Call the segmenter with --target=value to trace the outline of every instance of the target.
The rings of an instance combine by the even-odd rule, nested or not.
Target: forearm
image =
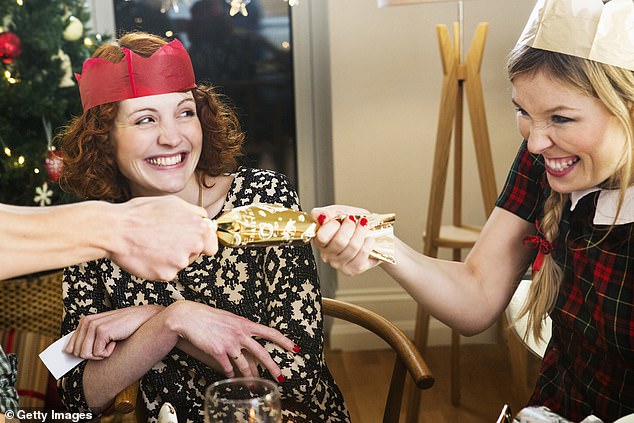
[[[33,208],[0,205],[0,221],[2,225],[2,242],[0,242],[0,280],[23,274],[64,267],[70,265],[99,258],[106,255],[105,245],[110,242],[115,225],[110,209],[116,206],[103,202],[86,202],[61,206]],[[25,256],[32,259],[25,261]]]
[[[176,345],[179,338],[176,332],[170,330],[167,324],[167,313],[163,311],[145,323],[128,339],[118,343],[112,355],[106,359],[98,361],[91,361],[86,365],[83,376],[84,393],[88,406],[95,412],[100,412],[108,406],[119,392],[132,383],[138,380],[150,369],[167,355]]]
[[[427,257],[415,251],[399,240],[395,241],[397,265],[383,264],[382,268],[403,286],[406,291],[433,316],[466,335],[473,335],[484,330],[494,323],[505,308],[528,264],[530,252],[522,246],[522,240],[530,229],[530,224],[524,222],[507,212],[496,209],[494,213],[483,229],[477,242],[463,263]]]
[[[398,239],[395,245],[397,265],[384,264],[380,266],[394,279],[429,313],[446,324],[465,334],[475,334],[487,328],[496,319],[497,311],[489,303],[489,297],[484,286],[473,269],[462,262],[457,262],[427,257],[415,251]],[[479,304],[478,308],[472,305]]]

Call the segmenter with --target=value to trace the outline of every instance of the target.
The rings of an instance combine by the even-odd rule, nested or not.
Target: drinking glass
[[[207,388],[205,396],[205,423],[282,423],[280,395],[278,388],[272,381],[255,377],[225,379],[214,383]]]

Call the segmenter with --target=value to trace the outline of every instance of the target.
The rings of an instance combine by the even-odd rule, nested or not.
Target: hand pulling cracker
[[[268,204],[259,203],[246,206],[238,207],[224,213],[216,220],[218,240],[223,244],[230,247],[253,246],[264,246],[290,244],[300,242],[307,243],[314,237],[319,225],[308,213],[297,211],[275,204]],[[393,251],[394,236],[393,231],[394,214],[369,214],[354,216],[357,221],[364,216],[367,220],[367,227],[370,231],[372,237],[376,238],[376,244],[370,256],[377,259],[391,263],[395,263]],[[348,216],[342,216],[338,219],[346,218]]]

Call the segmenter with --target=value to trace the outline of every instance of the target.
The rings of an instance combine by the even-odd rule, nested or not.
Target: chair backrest
[[[518,320],[517,317],[526,300],[532,281],[527,279],[521,281],[506,309],[505,314],[507,325],[507,332],[506,339],[512,373],[514,394],[517,404],[523,404],[530,398],[538,372],[535,366],[536,361],[535,357],[542,358],[551,335],[551,321],[549,317],[544,320],[542,328],[542,339],[537,339],[530,333],[525,337],[527,326],[527,315]]]
[[[344,320],[361,326],[374,333],[388,343],[396,354],[384,415],[383,422],[398,422],[400,417],[400,411],[407,371],[411,376],[416,386],[420,389],[428,389],[434,384],[434,378],[427,365],[417,349],[409,338],[400,329],[387,319],[372,311],[353,304],[329,298],[323,298],[323,309],[324,315]]]
[[[542,339],[536,339],[530,332],[526,337],[527,321],[527,315],[518,320],[517,317],[526,300],[532,281],[527,279],[521,281],[506,309],[506,315],[509,322],[512,326],[514,332],[531,352],[542,359],[551,336],[552,330],[552,322],[549,316],[542,322]]]

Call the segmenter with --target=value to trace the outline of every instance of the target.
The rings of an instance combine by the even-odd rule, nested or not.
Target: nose
[[[528,149],[531,153],[540,154],[554,144],[551,135],[550,124],[546,122],[533,122],[530,126],[527,139],[528,145]]]
[[[171,146],[176,146],[182,142],[182,138],[180,132],[176,123],[163,120],[160,126],[160,131],[158,139],[158,143],[162,145]]]

